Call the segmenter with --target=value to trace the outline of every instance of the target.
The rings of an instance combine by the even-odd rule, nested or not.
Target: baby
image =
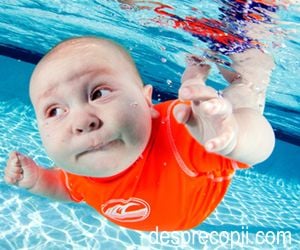
[[[256,49],[236,57],[233,66],[239,73],[231,75],[224,71],[224,76],[233,83],[224,92],[222,96],[212,88],[204,85],[210,67],[198,59],[188,65],[182,77],[182,83],[178,95],[179,99],[152,105],[152,86],[143,84],[132,58],[123,48],[111,41],[93,37],[81,37],[64,41],[52,49],[37,65],[32,75],[30,83],[30,97],[35,110],[38,126],[44,147],[57,166],[52,168],[44,168],[37,165],[34,161],[18,152],[12,152],[9,157],[5,171],[5,182],[16,185],[33,193],[59,200],[80,202],[84,201],[112,222],[128,228],[142,230],[183,230],[193,228],[203,221],[216,207],[224,196],[231,179],[236,169],[244,168],[265,160],[271,153],[274,146],[274,136],[272,128],[260,112],[262,95],[253,87],[269,81],[272,64],[262,63],[262,67],[247,69],[247,62],[254,62],[251,56],[261,55],[260,62],[269,58]],[[256,74],[260,76],[254,84],[247,76]]]

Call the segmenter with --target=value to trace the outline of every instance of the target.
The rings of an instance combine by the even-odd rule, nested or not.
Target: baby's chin
[[[117,167],[112,167],[111,165],[106,167],[105,166],[99,167],[95,167],[95,166],[92,168],[87,167],[83,169],[79,169],[71,168],[65,169],[66,171],[76,175],[83,176],[98,178],[105,178],[117,176],[125,171],[131,167],[129,166],[124,166],[123,168]]]
[[[63,168],[68,172],[78,175],[83,176],[103,178],[107,177],[111,177],[119,174],[128,169],[131,165],[133,164],[129,162],[127,157],[108,156],[106,157],[98,157],[92,154],[87,154],[78,159],[79,160],[72,164],[64,164]]]
[[[144,145],[138,145],[126,144],[122,142],[115,142],[110,145],[106,145],[103,147],[93,147],[76,155],[69,156],[67,160],[65,156],[65,160],[61,165],[57,164],[66,171],[78,175],[83,176],[103,178],[106,177],[111,177],[119,174],[127,170],[131,166],[141,157],[146,146]]]

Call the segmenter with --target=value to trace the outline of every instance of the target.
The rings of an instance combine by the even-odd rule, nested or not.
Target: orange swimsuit
[[[171,111],[177,101],[169,101],[154,106],[160,113],[160,117],[153,120],[151,138],[145,150],[136,162],[126,170],[114,176],[106,178],[96,178],[79,176],[61,171],[73,201],[77,202],[84,201],[112,222],[128,228],[148,231],[157,229],[162,230],[181,230],[190,229],[198,225],[213,211],[223,198],[236,168],[245,168],[249,166],[215,154],[209,153],[191,137],[184,125],[176,123]]]

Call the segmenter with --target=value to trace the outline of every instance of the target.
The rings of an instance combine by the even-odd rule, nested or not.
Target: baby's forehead
[[[126,53],[124,49],[120,46],[110,41],[102,39],[90,38],[80,38],[78,39],[73,39],[65,41],[61,43],[56,46],[45,56],[45,60],[46,60],[53,57],[60,57],[68,55],[68,54],[83,53],[90,54],[88,53],[100,52],[103,54],[109,54],[113,55],[115,53],[122,53],[123,57]]]
[[[30,84],[30,96],[34,95],[35,96],[40,94],[50,84],[45,78],[51,78],[51,81],[60,75],[65,78],[70,77],[75,77],[76,74],[80,76],[83,73],[82,70],[87,71],[90,67],[93,71],[96,67],[98,71],[104,68],[116,71],[120,67],[115,67],[116,63],[122,63],[122,68],[126,68],[130,73],[136,75],[140,81],[140,78],[134,63],[129,54],[120,46],[109,41],[96,39],[84,38],[80,39],[69,40],[57,45],[48,53],[44,57],[38,64],[33,72]],[[62,69],[62,74],[53,74],[56,72],[48,72],[53,69],[61,71]],[[107,64],[107,68],[103,63],[103,60]],[[63,72],[64,72],[71,76],[66,76]]]
[[[95,58],[109,58],[113,60],[113,58],[120,58],[116,54],[120,51],[117,46],[107,41],[102,41],[98,39],[73,39],[75,40],[70,40],[60,43],[47,53],[37,65],[32,75],[40,74],[42,70],[42,72],[47,71],[47,67],[69,58],[74,59],[74,63],[77,60],[81,60],[84,67],[83,63],[87,61],[89,62],[91,58],[95,60]],[[72,62],[68,62],[69,64]]]
[[[122,64],[122,67],[130,68],[130,70],[134,69],[134,73],[138,73],[137,72],[135,65],[130,55],[120,46],[109,41],[96,39],[79,39],[74,41],[72,40],[64,42],[53,48],[50,52],[46,54],[36,67],[35,73],[41,74],[41,71],[46,73],[48,67],[59,63],[63,66],[73,67],[77,64],[83,68],[92,67],[98,66],[96,65],[105,63],[109,67],[113,67]]]
[[[96,55],[99,51],[101,52],[102,48],[98,46],[92,46],[87,44],[79,46],[69,45],[68,45],[53,49],[47,54],[37,66],[42,66],[43,68],[43,65],[48,64],[48,65],[54,62],[54,63],[58,61],[58,60],[65,59],[72,57],[74,58],[78,57],[85,58],[89,56]]]

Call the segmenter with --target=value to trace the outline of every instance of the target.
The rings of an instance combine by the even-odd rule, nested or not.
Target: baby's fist
[[[38,167],[33,160],[17,152],[11,152],[5,169],[5,173],[4,180],[9,184],[16,185],[23,188],[29,189],[33,187],[36,182],[38,178]]]

